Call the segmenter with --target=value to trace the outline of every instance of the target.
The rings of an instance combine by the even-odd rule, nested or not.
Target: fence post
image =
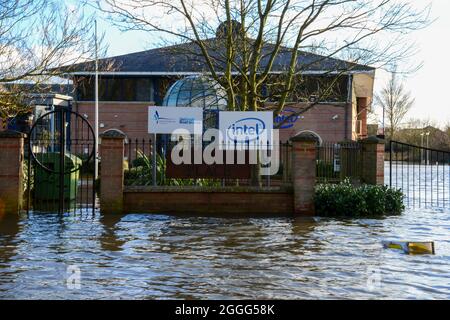
[[[305,132],[297,135],[290,139],[293,145],[293,176],[294,198],[294,214],[311,215],[315,214],[314,203],[314,190],[316,182],[316,151],[318,139],[315,135]]]
[[[102,213],[107,214],[115,213],[115,214],[123,212],[123,200],[124,178],[123,157],[124,159],[124,145],[125,135],[116,131],[110,131],[101,135],[100,153],[101,157],[100,184],[100,209]]]
[[[19,132],[7,130],[8,131],[0,131],[0,217],[5,214],[18,214],[22,208],[23,198],[23,172],[24,150],[24,134]]]
[[[384,163],[385,141],[374,136],[372,136],[367,138],[360,141],[362,145],[362,182],[367,184],[378,185],[384,185]]]

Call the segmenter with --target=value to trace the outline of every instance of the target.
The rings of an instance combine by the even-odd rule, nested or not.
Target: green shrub
[[[339,184],[320,184],[316,187],[314,199],[315,202],[316,214],[322,216],[342,216],[357,217],[372,216],[395,215],[401,214],[404,209],[403,200],[404,196],[400,189],[394,189],[386,186],[374,185],[365,185],[358,187],[353,186],[347,179]]]

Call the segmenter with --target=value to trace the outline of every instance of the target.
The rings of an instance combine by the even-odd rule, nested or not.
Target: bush
[[[315,202],[316,214],[322,216],[339,216],[358,217],[371,216],[398,215],[402,213],[404,209],[403,200],[404,196],[400,189],[394,189],[386,186],[374,185],[364,185],[360,187],[356,187],[351,184],[348,179],[338,184],[321,184],[316,187],[314,199]]]

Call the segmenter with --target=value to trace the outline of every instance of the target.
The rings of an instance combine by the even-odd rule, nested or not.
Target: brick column
[[[115,213],[123,213],[123,200],[124,178],[123,158],[124,154],[124,142],[125,136],[119,132],[111,131],[101,135],[100,156],[101,154],[100,186],[100,209],[102,213],[108,214]]]
[[[290,139],[293,145],[293,176],[294,198],[294,213],[304,215],[312,215],[315,213],[314,204],[314,190],[316,182],[316,147],[319,139],[314,135],[306,132],[298,135]]]
[[[362,182],[368,184],[376,185],[380,185],[384,184],[384,160],[385,144],[384,140],[378,138],[373,136],[367,138],[360,141],[362,145]]]
[[[22,207],[23,197],[23,165],[24,155],[23,151],[24,145],[24,134],[17,132],[7,130],[9,131],[0,131],[0,217],[4,214],[17,214]]]

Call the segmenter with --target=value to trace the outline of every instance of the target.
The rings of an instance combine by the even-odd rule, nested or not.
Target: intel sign
[[[232,146],[236,144],[248,146],[253,149],[267,148],[267,144],[271,144],[271,132],[273,128],[273,112],[228,112],[224,111],[219,113],[219,129],[224,139],[225,146]]]
[[[274,121],[276,125],[279,125],[278,129],[287,129],[293,127],[295,123],[299,120],[300,116],[296,114],[297,113],[293,110],[289,109],[285,109],[276,117]]]

